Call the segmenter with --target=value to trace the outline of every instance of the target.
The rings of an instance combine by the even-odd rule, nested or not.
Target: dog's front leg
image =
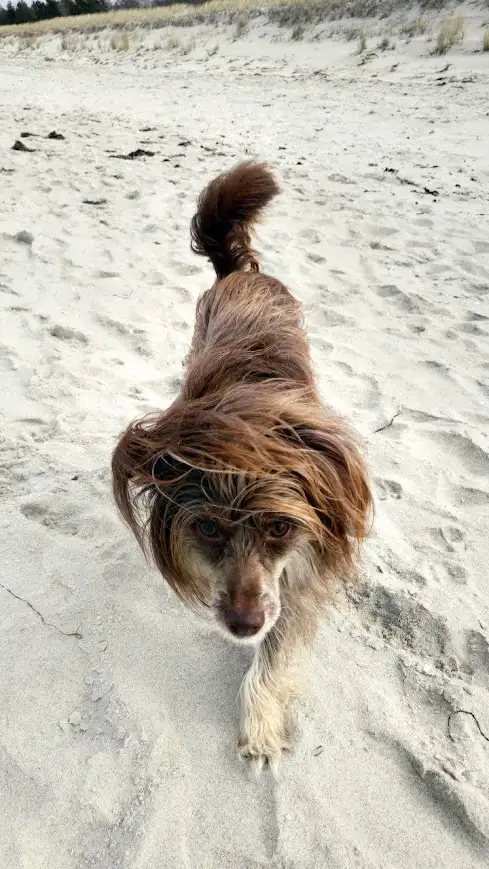
[[[286,721],[288,708],[297,691],[291,661],[293,650],[288,643],[287,627],[281,618],[278,623],[265,638],[257,649],[252,665],[246,674],[241,685],[239,694],[240,712],[240,721],[238,741],[238,755],[252,760],[260,770],[267,762],[272,767],[276,767],[283,751],[290,746],[290,737]]]

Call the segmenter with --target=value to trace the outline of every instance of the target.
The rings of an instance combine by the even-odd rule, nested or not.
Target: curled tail
[[[200,195],[197,210],[191,222],[191,248],[195,253],[206,256],[211,260],[218,278],[223,278],[232,272],[249,268],[258,270],[258,256],[251,246],[251,237],[254,225],[259,219],[264,208],[273,197],[279,193],[279,187],[271,171],[266,165],[253,162],[244,162],[213,180]]]

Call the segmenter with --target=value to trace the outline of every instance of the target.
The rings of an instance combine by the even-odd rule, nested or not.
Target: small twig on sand
[[[401,413],[401,409],[399,407],[399,409],[392,417],[387,423],[374,430],[373,433],[379,433],[392,426],[394,421]]]
[[[451,721],[454,716],[458,714],[468,715],[472,718],[476,725],[478,729],[480,734],[485,741],[489,742],[489,738],[483,731],[477,718],[474,713],[468,710],[461,709],[457,709],[449,714],[447,724],[448,735],[451,740],[455,741],[452,735],[451,730]]]
[[[0,587],[14,598],[24,603],[37,615],[44,626],[53,628],[59,633],[68,637],[74,637],[81,640],[83,636],[79,630],[72,632],[67,632],[62,630],[52,623],[48,622],[44,617],[31,602],[23,598],[1,583],[0,582]]]

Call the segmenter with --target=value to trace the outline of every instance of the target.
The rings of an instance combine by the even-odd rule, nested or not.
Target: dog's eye
[[[292,527],[290,523],[284,520],[276,520],[269,525],[267,530],[269,537],[276,539],[286,537],[290,532]]]
[[[210,540],[220,537],[220,531],[219,527],[216,522],[210,519],[205,519],[198,522],[197,521],[196,528],[199,534],[203,537]]]

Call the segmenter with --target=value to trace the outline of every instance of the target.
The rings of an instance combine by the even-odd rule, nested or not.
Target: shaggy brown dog
[[[259,272],[258,258],[251,246],[252,227],[266,205],[278,192],[278,185],[266,165],[244,163],[214,180],[201,195],[191,229],[193,250],[211,259],[218,278],[198,301],[195,330],[181,394],[167,410],[129,425],[114,451],[112,466],[115,498],[121,511],[143,548],[149,548],[162,575],[185,603],[211,616],[228,637],[256,645],[254,660],[241,686],[238,752],[261,764],[277,762],[289,739],[285,713],[294,693],[292,666],[295,652],[314,638],[319,614],[328,600],[335,579],[352,576],[358,542],[365,536],[372,501],[364,464],[354,436],[344,421],[322,406],[315,384],[300,306],[281,282]]]

